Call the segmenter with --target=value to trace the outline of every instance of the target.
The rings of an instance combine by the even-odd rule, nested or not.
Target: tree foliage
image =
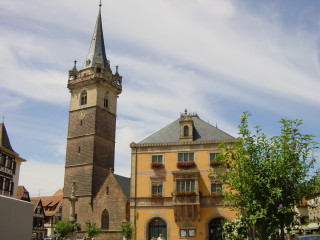
[[[65,219],[58,222],[57,223],[55,228],[55,232],[59,234],[61,236],[58,238],[63,239],[68,235],[68,233],[75,231],[75,224],[72,224],[69,219]]]
[[[88,221],[90,222],[87,222],[84,228],[84,229],[87,234],[89,238],[92,238],[97,236],[103,233],[103,230],[96,225],[96,223],[92,222]]]
[[[132,222],[122,222],[121,227],[121,231],[120,229],[122,236],[123,236],[128,239],[130,239],[132,237],[133,231],[133,227],[131,223]]]
[[[314,166],[316,159],[314,153],[318,145],[313,136],[308,134],[303,134],[300,129],[302,121],[281,119],[281,132],[279,136],[267,137],[258,126],[252,133],[249,129],[248,122],[249,113],[245,112],[242,117],[239,127],[240,137],[233,146],[222,144],[221,149],[224,154],[220,154],[222,163],[219,173],[219,177],[224,187],[225,203],[236,208],[258,235],[259,239],[267,239],[291,224],[295,216],[294,205],[299,203],[303,197],[307,197],[317,186],[315,179],[309,175]]]

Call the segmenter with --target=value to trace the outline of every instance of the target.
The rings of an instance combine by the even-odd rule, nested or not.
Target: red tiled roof
[[[17,191],[17,199],[20,199],[21,200],[23,196],[23,195],[25,192],[29,194],[29,193],[24,186],[18,186]]]
[[[62,204],[62,200],[63,198],[62,193],[62,189],[60,189],[52,196],[33,197],[32,196],[31,201],[32,201],[40,200],[41,199],[43,207],[44,207],[46,217],[47,216],[51,216],[55,214],[59,209]],[[48,207],[53,208],[53,210],[48,210]]]

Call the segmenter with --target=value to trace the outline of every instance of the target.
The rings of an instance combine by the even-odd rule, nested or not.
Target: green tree
[[[133,232],[133,228],[131,224],[131,222],[122,222],[121,227],[121,231],[120,229],[122,236],[123,236],[127,239],[130,239],[132,236]]]
[[[55,232],[59,234],[60,235],[59,239],[64,239],[68,234],[69,233],[74,231],[75,229],[75,225],[70,222],[70,220],[66,219],[58,222],[57,222],[55,230]]]
[[[90,222],[87,222],[84,228],[84,229],[87,234],[89,238],[92,238],[97,236],[103,233],[103,230],[96,225],[97,224],[93,222],[93,223],[89,221]]]
[[[316,159],[314,153],[319,144],[314,140],[314,136],[302,133],[299,128],[302,124],[302,120],[281,120],[281,135],[268,138],[259,127],[255,127],[254,132],[250,132],[248,124],[248,117],[252,115],[245,111],[239,125],[240,137],[233,146],[222,144],[220,157],[223,163],[220,169],[211,171],[218,173],[224,188],[225,203],[230,206],[234,207],[255,231],[260,240],[271,238],[272,239],[283,239],[284,235],[284,227],[289,227],[293,221],[295,216],[294,205],[298,203],[303,197],[307,197],[317,186],[316,178],[310,177],[310,172],[313,170]],[[280,229],[281,235],[276,237]]]

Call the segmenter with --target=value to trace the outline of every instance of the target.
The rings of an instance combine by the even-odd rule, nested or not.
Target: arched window
[[[81,93],[81,100],[80,104],[83,105],[87,104],[87,93],[84,89]]]
[[[106,208],[102,213],[101,220],[101,229],[109,229],[109,214]]]
[[[184,136],[189,136],[189,127],[188,126],[184,126]]]
[[[109,107],[109,103],[108,96],[105,96],[104,99],[104,107],[107,108]]]
[[[157,238],[161,234],[164,239],[167,239],[167,225],[165,221],[160,218],[155,218],[149,223],[148,234],[148,239],[151,239],[153,237]]]

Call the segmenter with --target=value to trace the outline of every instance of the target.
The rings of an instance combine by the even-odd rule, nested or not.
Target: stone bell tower
[[[78,70],[75,62],[74,67],[69,71],[68,88],[71,94],[69,116],[66,157],[65,168],[63,218],[67,218],[70,211],[70,204],[68,200],[71,193],[72,182],[76,182],[77,190],[76,194],[78,199],[75,210],[77,217],[76,221],[82,224],[89,220],[94,208],[93,204],[93,200],[107,176],[114,167],[115,138],[116,122],[117,99],[122,90],[122,77],[118,74],[118,66],[114,75],[110,67],[110,63],[106,56],[104,42],[101,17],[101,4],[100,2],[98,15],[89,51],[84,63],[82,69]]]

